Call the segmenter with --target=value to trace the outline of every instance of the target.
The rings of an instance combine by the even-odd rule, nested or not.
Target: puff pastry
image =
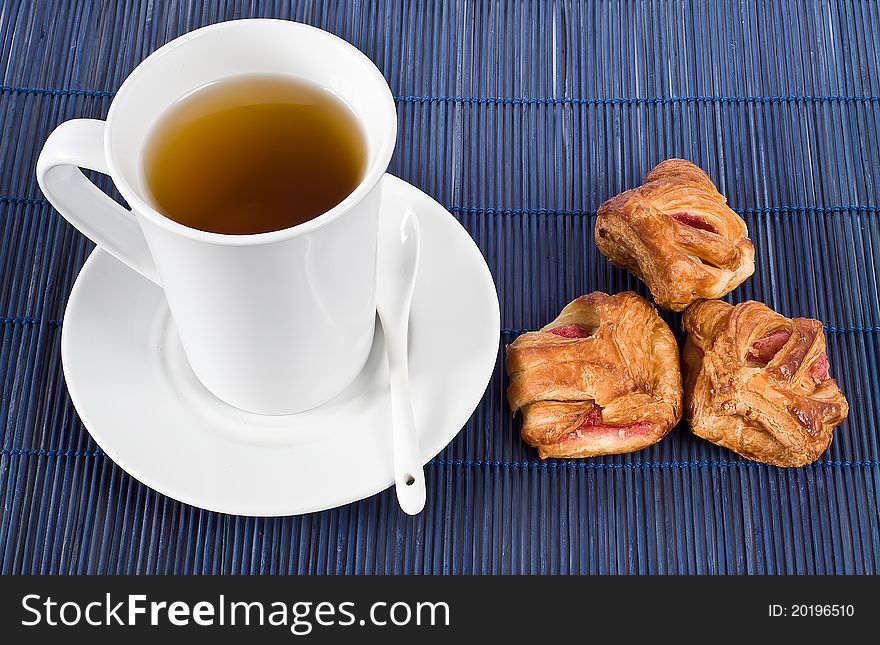
[[[822,324],[817,320],[805,318],[788,319],[759,302],[749,301],[733,306],[721,301],[702,301],[691,306],[683,316],[683,328],[689,333],[683,353],[685,376],[685,414],[695,434],[734,451],[750,459],[780,466],[802,466],[815,460],[831,445],[833,429],[848,415],[848,404],[833,378],[829,378],[825,339]]]
[[[630,452],[660,441],[680,419],[682,394],[677,345],[671,330],[648,301],[631,291],[611,296],[595,291],[570,302],[555,320],[540,330],[519,336],[507,349],[507,368],[510,378],[508,397],[511,408],[523,413],[522,436],[526,443],[538,449],[540,457],[583,457]]]
[[[682,311],[693,301],[703,298],[719,298],[734,289],[754,272],[754,251],[745,222],[726,205],[726,201],[704,171],[685,159],[668,159],[652,169],[641,186],[618,195],[600,205],[594,232],[598,249],[616,265],[626,268],[645,281],[658,305],[673,311]]]

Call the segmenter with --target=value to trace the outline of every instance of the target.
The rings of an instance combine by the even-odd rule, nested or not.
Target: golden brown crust
[[[733,306],[721,301],[702,301],[692,305],[684,314],[682,326],[688,334],[682,358],[685,375],[685,415],[695,434],[753,460],[780,466],[801,466],[816,460],[830,445],[833,431],[848,415],[848,404],[833,378],[829,377],[824,333],[820,321],[804,318],[788,319],[759,302],[749,301]]]
[[[643,448],[660,440],[680,420],[682,395],[677,345],[672,332],[651,304],[635,293],[625,292],[612,296],[594,291],[568,304],[555,320],[537,332],[523,334],[507,347],[507,368],[510,378],[508,397],[512,409],[523,413],[522,438],[538,450],[540,457],[582,457],[629,452]]]
[[[658,306],[680,312],[695,300],[702,298],[719,298],[734,289],[754,272],[754,251],[745,222],[726,205],[726,201],[704,171],[686,159],[668,159],[649,172],[641,186],[618,195],[599,206],[594,234],[598,249],[615,264],[626,268],[646,282]]]

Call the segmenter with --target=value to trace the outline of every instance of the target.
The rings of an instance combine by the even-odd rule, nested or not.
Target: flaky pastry
[[[613,264],[626,268],[645,281],[658,305],[673,311],[682,311],[693,301],[703,298],[719,298],[734,289],[754,272],[754,251],[745,222],[726,205],[726,201],[704,171],[686,159],[669,159],[655,166],[647,175],[643,184],[603,203],[599,208],[594,234],[598,248]]]
[[[680,419],[682,394],[677,345],[672,332],[651,304],[635,293],[625,292],[613,296],[594,291],[569,303],[555,320],[538,331],[520,335],[507,349],[507,367],[511,382],[507,393],[511,409],[523,413],[522,436],[526,443],[538,449],[540,457],[583,457],[630,452],[660,441]]]
[[[721,301],[701,301],[691,306],[683,316],[683,328],[689,333],[683,353],[683,366],[685,373],[685,414],[695,434],[753,460],[780,466],[801,466],[815,461],[832,442],[832,431],[848,415],[848,404],[833,378],[829,378],[825,339],[822,324],[817,320],[805,318],[788,319],[759,302],[749,301],[733,306]]]

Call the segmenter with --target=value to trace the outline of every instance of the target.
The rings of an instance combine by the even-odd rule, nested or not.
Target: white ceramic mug
[[[381,182],[396,141],[396,113],[393,98],[385,79],[372,62],[355,47],[326,32],[303,24],[274,20],[241,20],[212,25],[189,33],[163,46],[143,61],[123,83],[111,105],[107,121],[77,119],[63,123],[48,137],[37,164],[38,183],[49,200],[71,223],[109,253],[162,288],[193,371],[208,390],[223,401],[250,412],[286,415],[324,404],[354,380],[368,357],[374,333],[376,250]],[[227,235],[194,230],[161,215],[146,196],[142,166],[143,151],[152,127],[168,108],[197,89],[227,78],[255,73],[281,74],[310,81],[331,91],[354,111],[366,138],[367,162],[363,180],[340,204],[314,219],[286,230],[250,235]],[[129,213],[85,178],[79,167],[108,173],[132,209]]]

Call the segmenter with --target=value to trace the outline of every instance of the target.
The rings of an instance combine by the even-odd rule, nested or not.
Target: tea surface
[[[276,76],[250,76],[209,85],[186,97],[163,115],[151,134],[145,153],[143,170],[148,192],[158,210],[165,216],[194,229],[225,234],[255,234],[288,228],[317,217],[343,200],[358,185],[364,171],[366,152],[362,132],[350,108],[328,91],[300,80]]]

